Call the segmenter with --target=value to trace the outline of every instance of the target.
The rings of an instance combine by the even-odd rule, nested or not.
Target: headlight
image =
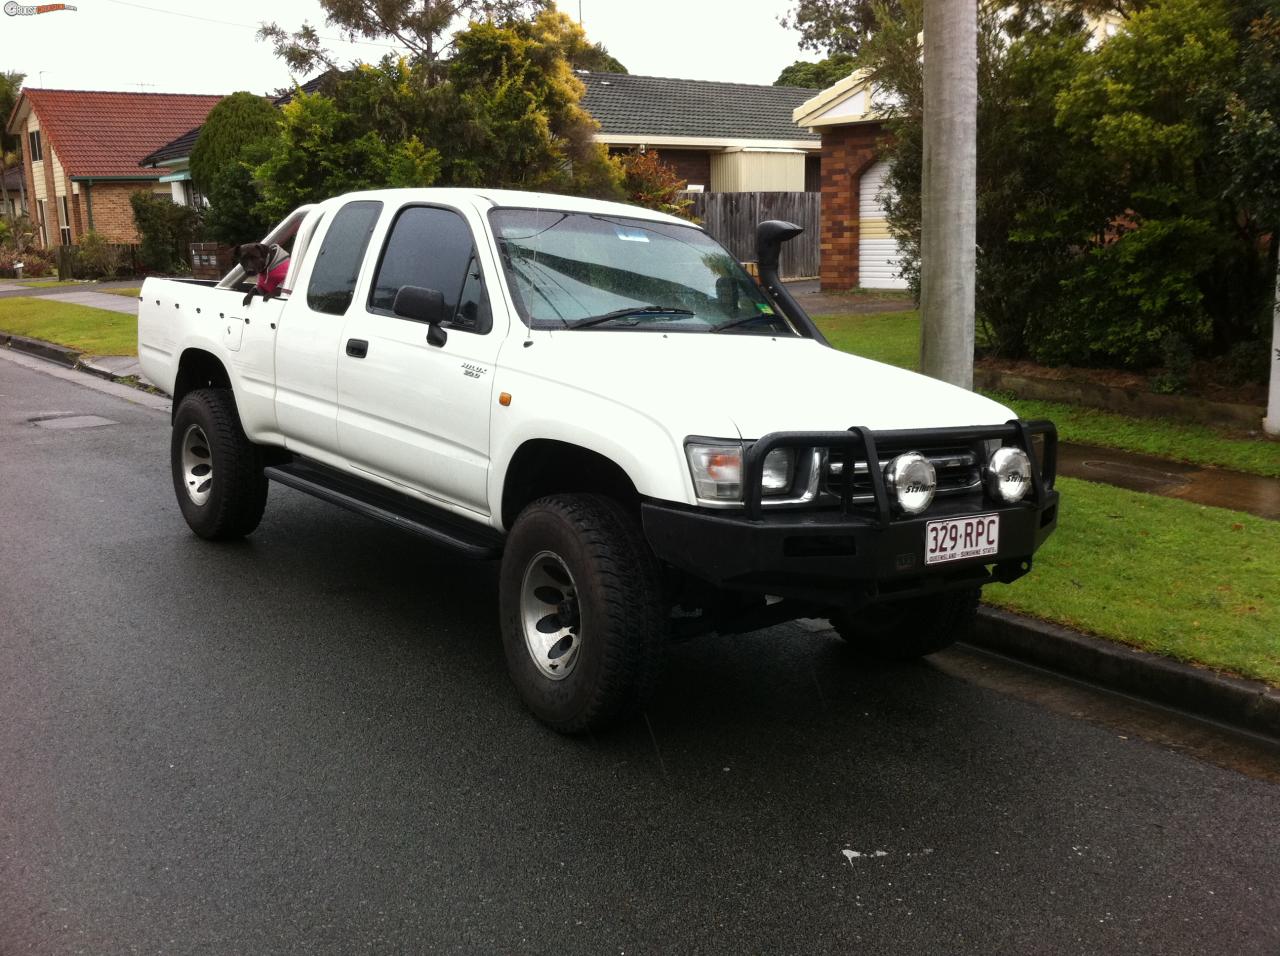
[[[1010,503],[1018,501],[1024,497],[1031,483],[1031,466],[1028,456],[1020,448],[1000,447],[992,454],[987,467],[984,471],[984,480],[989,496]]]
[[[777,448],[767,454],[763,463],[762,487],[765,496],[784,494],[790,490],[793,480],[795,460],[794,450],[790,448]]]
[[[895,495],[898,504],[905,513],[918,514],[926,510],[934,497],[937,482],[935,469],[931,462],[918,452],[909,452],[896,456],[885,469],[886,484],[891,494]]]
[[[741,443],[690,443],[685,446],[697,498],[728,501],[742,500],[743,450]],[[778,448],[766,455],[763,465],[762,486],[764,496],[778,496],[787,494],[793,485],[796,459],[794,449]]]
[[[742,443],[727,443],[687,444],[686,451],[697,498],[711,500],[742,500]]]

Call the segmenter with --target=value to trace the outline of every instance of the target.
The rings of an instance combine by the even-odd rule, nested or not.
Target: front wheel
[[[853,649],[870,657],[893,660],[910,660],[940,651],[970,635],[976,618],[980,588],[969,588],[908,600],[890,601],[852,611],[842,611],[829,618],[833,628]]]
[[[228,540],[246,536],[259,525],[265,507],[268,483],[263,471],[259,449],[248,440],[241,426],[232,393],[227,389],[197,389],[184,396],[174,416],[171,444],[171,467],[175,493],[182,513],[192,531],[201,537],[212,540]]]
[[[636,520],[617,502],[601,495],[555,495],[531,503],[514,523],[504,551],[500,579],[501,630],[509,672],[523,701],[538,718],[562,733],[579,733],[603,727],[638,711],[656,680],[665,641],[665,622],[659,568]]]

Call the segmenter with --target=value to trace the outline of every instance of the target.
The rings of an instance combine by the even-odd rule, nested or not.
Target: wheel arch
[[[182,353],[179,360],[172,396],[173,400],[171,420],[185,395],[198,388],[233,388],[230,375],[226,367],[216,355],[206,349],[198,347],[188,347]]]
[[[517,449],[506,470],[502,490],[500,514],[504,528],[510,529],[521,510],[531,502],[547,495],[562,493],[599,493],[616,499],[628,509],[638,508],[641,496],[626,470],[609,457],[587,447],[559,439],[535,438],[524,441]]]

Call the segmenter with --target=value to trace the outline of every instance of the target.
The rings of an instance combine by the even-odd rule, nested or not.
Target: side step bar
[[[417,534],[435,543],[452,549],[469,558],[490,559],[500,557],[503,547],[503,537],[497,531],[475,524],[444,510],[312,462],[297,460],[291,463],[266,467],[263,472],[269,479],[349,510],[400,529]]]

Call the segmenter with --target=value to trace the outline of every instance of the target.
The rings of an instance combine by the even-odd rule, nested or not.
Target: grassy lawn
[[[50,288],[68,286],[86,285],[86,281],[76,280],[60,280],[53,278],[37,278],[33,279],[0,279],[0,282],[20,285],[29,288]]]
[[[1280,478],[1280,442],[1243,437],[1224,429],[1154,419],[1136,418],[1071,404],[1018,399],[1002,394],[992,395],[1026,418],[1048,418],[1054,421],[1063,440],[1126,450],[1196,464],[1213,466]],[[918,365],[919,319],[915,311],[863,315],[822,317],[815,319],[835,347],[912,370]]]
[[[109,288],[101,288],[94,290],[104,293],[132,298],[136,298],[141,293],[141,287],[113,287]]]
[[[27,297],[0,298],[0,331],[44,340],[96,355],[136,355],[137,333],[137,318],[133,315]]]
[[[1280,685],[1280,524],[1231,511],[1065,478],[1057,483],[1064,496],[1059,528],[1037,555],[1032,573],[1011,585],[993,585],[983,591],[986,602],[1158,653]]]

